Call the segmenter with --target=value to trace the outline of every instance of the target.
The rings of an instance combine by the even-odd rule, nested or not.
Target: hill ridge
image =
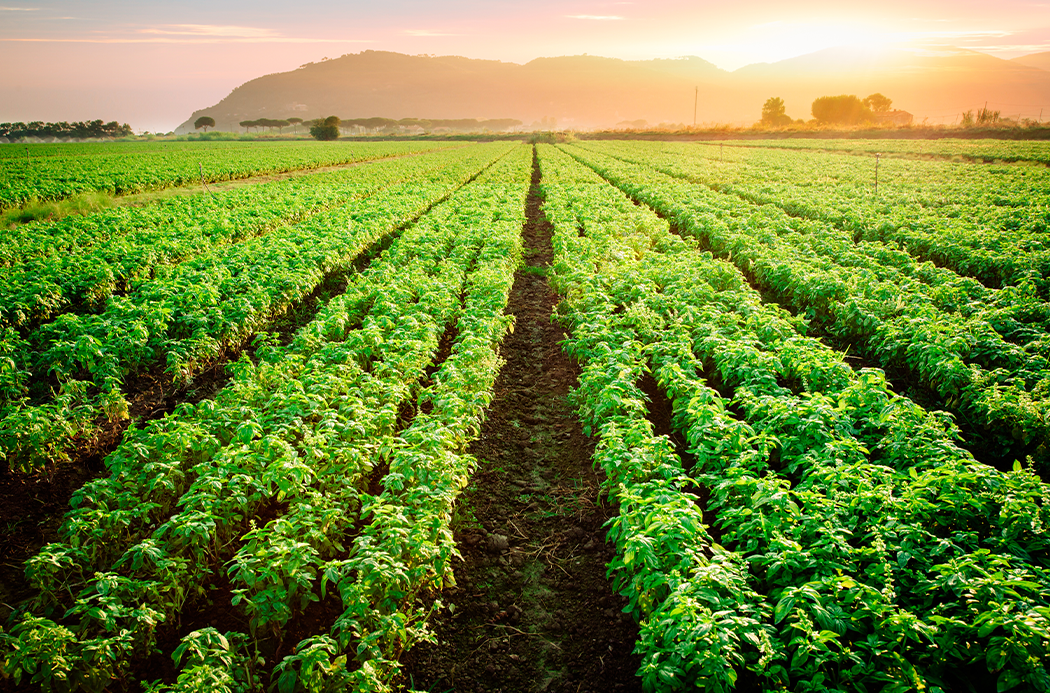
[[[763,102],[772,95],[783,98],[791,117],[808,119],[811,101],[821,95],[883,93],[893,99],[895,107],[914,113],[917,121],[950,122],[961,113],[987,104],[1009,116],[1035,117],[1043,107],[1050,113],[1050,71],[1036,67],[1040,54],[1023,59],[1005,60],[974,51],[942,46],[918,50],[886,49],[875,51],[844,48],[828,49],[774,63],[757,63],[728,72],[697,56],[664,59],[628,60],[587,54],[537,58],[523,64],[458,56],[409,55],[392,51],[367,50],[300,66],[294,70],[265,75],[240,85],[217,104],[195,111],[176,132],[192,132],[194,119],[204,114],[215,118],[218,129],[239,130],[238,122],[263,118],[314,118],[335,115],[342,117],[519,119],[527,125],[540,121],[562,128],[614,127],[619,122],[644,120],[649,123],[693,123],[695,98],[697,123],[749,124],[759,119]],[[1024,104],[1031,114],[1013,112],[1016,104]]]

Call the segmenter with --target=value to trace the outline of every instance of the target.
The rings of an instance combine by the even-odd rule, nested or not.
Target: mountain
[[[770,64],[754,64],[729,73],[698,57],[636,61],[585,55],[536,59],[524,64],[450,56],[414,56],[382,51],[365,51],[254,79],[237,88],[216,105],[196,111],[176,132],[191,132],[194,120],[203,114],[215,118],[218,129],[237,130],[240,120],[297,117],[308,119],[336,115],[344,119],[377,116],[389,118],[516,118],[528,125],[545,118],[555,118],[559,128],[610,127],[624,121],[644,120],[650,123],[692,124],[695,104],[697,122],[750,124],[759,118],[762,105],[771,95],[783,98],[791,117],[808,119],[811,101],[823,95],[883,93],[893,99],[894,107],[913,113],[917,121],[950,122],[964,110],[974,110],[986,104],[1014,118],[1013,104],[1050,104],[1050,72],[1018,60],[1008,61],[977,52],[948,47],[918,49],[855,50],[838,47]]]
[[[1050,71],[1050,51],[1031,54],[1012,59],[1011,62],[1048,71]]]
[[[528,124],[543,118],[557,118],[560,127],[583,127],[612,124],[627,118],[639,118],[642,110],[652,118],[680,122],[692,118],[694,85],[724,79],[727,73],[696,57],[673,60],[629,61],[587,55],[536,59],[524,65],[451,56],[414,56],[382,51],[366,51],[318,63],[310,63],[290,72],[267,75],[243,84],[214,106],[195,112],[176,132],[192,131],[192,122],[202,114],[214,117],[217,129],[236,130],[240,121],[261,118],[284,118],[296,116],[306,119],[336,115],[344,119],[366,117],[451,119],[456,118],[517,118]],[[640,99],[647,105],[643,110],[637,106]]]

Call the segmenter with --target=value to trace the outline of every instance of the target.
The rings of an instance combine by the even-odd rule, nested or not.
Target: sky
[[[886,0],[862,5],[835,0],[710,2],[703,0],[604,1],[600,0],[459,0],[314,0],[306,5],[270,0],[235,1],[73,0],[0,0],[0,122],[102,119],[129,123],[138,132],[172,130],[195,110],[215,104],[240,84],[265,74],[292,70],[302,64],[366,50],[385,50],[411,54],[456,55],[521,63],[537,58],[585,53],[631,60],[696,55],[728,71],[756,62],[773,62],[838,45],[882,45],[916,41],[949,44],[1007,58],[1050,50],[1050,0]]]

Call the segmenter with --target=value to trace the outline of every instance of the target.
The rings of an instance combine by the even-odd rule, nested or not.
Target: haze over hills
[[[1021,56],[1013,59],[1011,62],[1050,71],[1050,51]]]
[[[196,111],[177,131],[192,132],[194,119],[204,114],[215,118],[217,129],[238,130],[240,120],[298,117],[306,119],[336,115],[342,118],[517,118],[527,126],[544,118],[555,118],[558,128],[584,129],[615,126],[624,121],[644,120],[650,123],[693,123],[695,97],[697,123],[751,124],[759,119],[763,102],[772,95],[784,98],[789,116],[809,120],[812,100],[823,95],[883,93],[893,99],[893,106],[913,113],[916,122],[951,123],[964,111],[987,106],[1007,117],[1036,118],[1044,108],[1050,118],[1050,68],[1050,52],[1007,61],[967,49],[941,48],[863,50],[834,48],[770,64],[754,64],[729,73],[698,57],[634,61],[585,55],[537,59],[523,64],[449,56],[414,56],[384,51],[366,51],[303,66],[293,71],[262,76],[237,88],[216,105]]]

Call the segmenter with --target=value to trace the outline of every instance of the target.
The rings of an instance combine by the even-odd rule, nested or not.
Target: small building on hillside
[[[912,124],[914,117],[912,114],[902,110],[896,109],[894,110],[875,114],[876,123],[881,124],[890,124],[898,126],[906,126]]]

